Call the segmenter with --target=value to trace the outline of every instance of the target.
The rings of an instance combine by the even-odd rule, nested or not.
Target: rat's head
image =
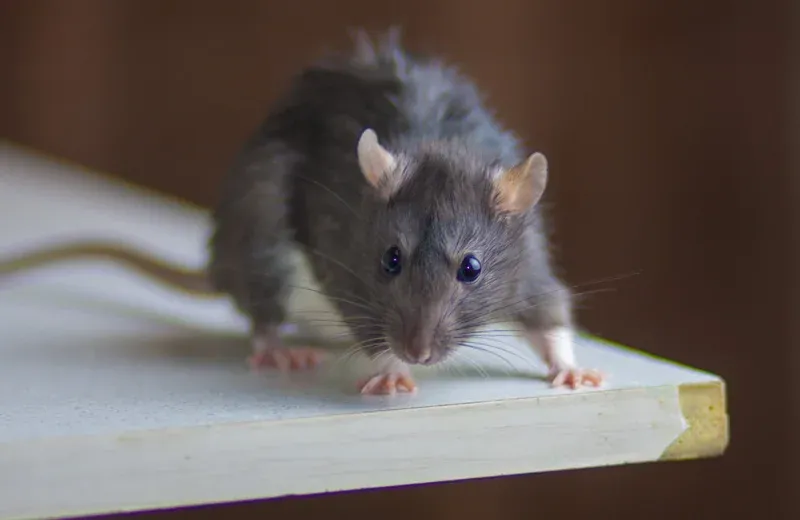
[[[398,358],[411,364],[432,364],[442,360],[467,341],[472,332],[498,318],[497,313],[515,296],[526,249],[522,240],[525,227],[544,190],[547,176],[547,161],[537,152],[515,167],[506,168],[484,160],[456,142],[429,143],[410,150],[388,151],[380,145],[376,134],[368,129],[362,134],[358,144],[359,165],[374,195],[369,236],[366,244],[367,264],[363,275],[372,279],[375,289],[371,297],[380,321],[387,345]]]

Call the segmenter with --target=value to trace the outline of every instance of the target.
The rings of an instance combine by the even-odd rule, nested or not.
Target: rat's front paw
[[[565,369],[556,369],[551,372],[549,377],[553,387],[567,386],[574,389],[587,385],[597,387],[601,386],[605,378],[601,372],[591,369],[567,368]]]
[[[256,370],[266,367],[271,368],[275,368],[282,372],[287,372],[315,368],[323,359],[325,354],[322,350],[310,348],[277,347],[279,348],[268,348],[255,352],[248,360],[250,367]]]
[[[358,387],[362,395],[392,395],[398,392],[403,392],[412,393],[416,391],[416,384],[410,375],[404,372],[384,372],[375,375],[359,383]]]

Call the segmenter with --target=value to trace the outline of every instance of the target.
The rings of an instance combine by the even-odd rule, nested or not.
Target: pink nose
[[[409,350],[408,355],[410,359],[418,363],[425,364],[429,362],[432,358],[432,351],[428,348],[422,348],[420,349],[413,349]]]

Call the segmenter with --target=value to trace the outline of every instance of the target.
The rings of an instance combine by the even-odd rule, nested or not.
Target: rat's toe
[[[282,372],[288,372],[314,368],[324,359],[324,352],[313,348],[268,348],[254,354],[247,359],[252,368],[257,369],[265,367],[274,368]]]
[[[291,369],[296,370],[311,369],[316,367],[323,359],[324,353],[316,349],[310,348],[299,348],[295,349],[291,349],[286,353],[289,359]]]
[[[604,381],[605,377],[603,373],[597,370],[587,370],[583,375],[583,383],[598,387],[601,386]]]
[[[360,393],[364,395],[393,395],[398,392],[405,392],[410,393],[415,391],[416,386],[412,378],[408,374],[392,373],[385,373],[375,375],[360,383],[359,386]]]
[[[398,390],[407,392],[412,393],[416,391],[416,385],[414,381],[410,376],[406,375],[400,375],[397,380],[396,385]]]
[[[596,370],[586,370],[575,368],[565,369],[556,371],[551,374],[551,386],[555,387],[566,386],[575,389],[588,385],[597,387],[601,385],[604,379],[603,374]]]

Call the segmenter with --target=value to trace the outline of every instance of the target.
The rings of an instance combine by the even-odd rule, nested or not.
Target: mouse
[[[327,356],[324,348],[286,344],[282,332],[289,323],[303,322],[347,342],[368,364],[368,372],[353,389],[368,396],[417,392],[412,366],[434,366],[454,357],[460,349],[492,349],[483,339],[498,323],[511,323],[547,367],[550,385],[574,389],[602,385],[606,376],[598,369],[582,367],[575,355],[576,329],[572,291],[555,273],[542,203],[550,169],[543,151],[525,151],[518,137],[503,127],[486,104],[477,84],[448,62],[408,52],[401,43],[399,30],[393,28],[373,42],[365,31],[355,31],[352,50],[328,54],[298,72],[237,153],[221,183],[218,201],[212,211],[208,266],[197,272],[172,266],[134,250],[98,241],[40,250],[0,264],[0,275],[75,256],[101,256],[118,260],[193,296],[227,297],[250,322],[251,367],[289,371],[311,369]]]

